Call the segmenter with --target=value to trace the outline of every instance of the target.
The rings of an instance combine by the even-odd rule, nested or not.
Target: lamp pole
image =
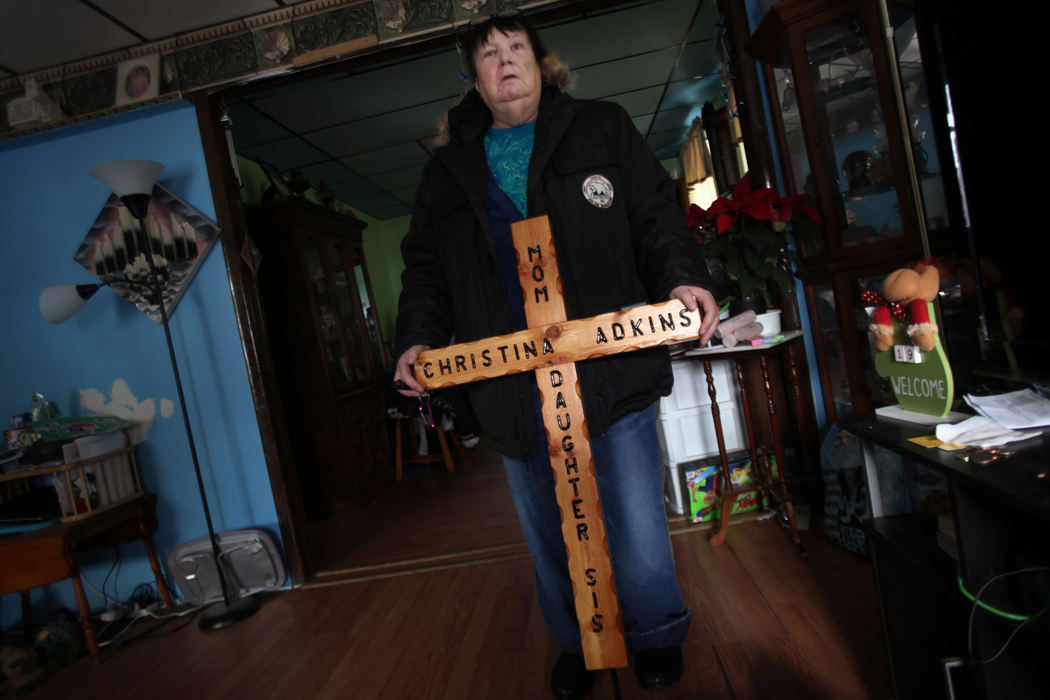
[[[103,164],[93,169],[92,174],[107,183],[127,208],[132,217],[138,222],[138,230],[134,233],[141,245],[136,245],[145,255],[150,275],[150,287],[153,300],[158,306],[166,341],[189,446],[217,573],[223,598],[222,603],[215,603],[203,612],[199,620],[199,628],[204,630],[219,629],[251,616],[259,609],[259,601],[255,596],[235,597],[232,593],[222,567],[222,555],[213,525],[209,506],[171,335],[168,316],[164,301],[160,274],[154,260],[154,253],[146,222],[155,178],[164,167],[158,163],[130,160]]]

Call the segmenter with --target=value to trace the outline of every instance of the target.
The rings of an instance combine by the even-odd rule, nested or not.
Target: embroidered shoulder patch
[[[585,199],[591,204],[600,208],[608,208],[613,203],[614,193],[612,183],[602,175],[594,174],[585,178],[582,189]]]

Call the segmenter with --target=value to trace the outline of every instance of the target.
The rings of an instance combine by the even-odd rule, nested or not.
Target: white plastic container
[[[774,309],[762,314],[757,315],[756,322],[761,323],[763,328],[762,333],[763,336],[772,336],[781,333],[781,309]]]

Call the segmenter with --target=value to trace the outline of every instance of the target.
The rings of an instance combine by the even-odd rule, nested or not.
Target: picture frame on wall
[[[159,87],[161,76],[160,57],[158,53],[123,61],[117,66],[116,90],[115,101],[116,106],[122,106],[156,98],[160,92]]]
[[[155,322],[161,323],[160,306],[154,301],[147,251],[152,251],[153,261],[158,273],[162,299],[169,317],[217,239],[219,228],[195,209],[158,184],[154,188],[146,218],[146,232],[141,231],[139,223],[115,194],[111,194],[73,258],[105,284],[133,304]]]

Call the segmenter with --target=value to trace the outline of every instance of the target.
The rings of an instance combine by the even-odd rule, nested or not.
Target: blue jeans
[[[663,498],[654,405],[616,421],[606,434],[590,439],[615,580],[628,646],[636,651],[680,645],[684,641],[691,617],[678,588]],[[539,601],[547,622],[559,637],[563,651],[581,653],[582,648],[554,484],[545,437],[537,436],[538,454],[527,460],[502,457],[516,509],[534,563]],[[543,431],[537,396],[537,422]]]

